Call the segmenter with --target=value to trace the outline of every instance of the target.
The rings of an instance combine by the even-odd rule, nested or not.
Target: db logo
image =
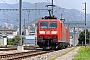
[[[47,31],[46,34],[50,34],[50,31]]]

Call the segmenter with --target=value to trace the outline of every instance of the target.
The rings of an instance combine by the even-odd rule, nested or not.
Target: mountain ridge
[[[84,19],[84,13],[76,9],[68,9],[57,6],[58,7],[54,7],[54,13],[56,17],[60,18],[61,16],[62,13],[62,17],[65,18],[66,21],[83,21]],[[27,24],[28,23],[34,21],[35,21],[35,20],[45,16],[48,15],[48,11],[44,10],[43,11],[41,10],[37,10],[37,13],[35,10],[32,10],[28,11],[22,11],[22,24],[24,24],[24,19],[25,19]],[[0,11],[0,18],[1,22],[0,23],[5,23],[4,21],[5,19],[6,23],[18,24],[19,20],[19,11]],[[37,3],[37,7],[35,7],[36,5],[32,3],[27,2],[23,2],[22,5],[22,9],[33,9],[37,8],[38,9],[46,9],[48,8],[44,6],[51,4],[50,3],[42,2]],[[0,8],[3,9],[19,9],[19,4],[18,3],[16,4],[10,4],[0,3]],[[87,17],[87,21],[89,21],[90,17],[90,14],[86,14],[88,15],[85,17]]]

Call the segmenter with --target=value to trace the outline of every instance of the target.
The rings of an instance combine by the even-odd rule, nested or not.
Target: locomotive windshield
[[[40,22],[40,28],[48,28],[48,22]]]
[[[49,28],[57,28],[57,22],[50,22]]]
[[[57,22],[40,22],[40,28],[57,28]]]

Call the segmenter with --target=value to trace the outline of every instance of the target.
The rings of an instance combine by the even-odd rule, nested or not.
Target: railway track
[[[4,46],[0,46],[0,51],[8,51],[13,50],[17,50],[17,46],[8,46],[10,47]],[[32,49],[39,48],[38,46],[24,46],[24,50],[28,50]]]
[[[36,49],[38,50],[35,49],[34,50],[25,52],[26,51],[22,52],[18,52],[14,53],[16,52],[12,53],[0,54],[0,60],[20,60],[24,59],[35,56],[47,53],[52,52],[55,50],[45,51],[40,50]],[[31,46],[24,46],[24,49],[30,50],[28,49],[32,48],[37,48],[39,47]],[[16,51],[16,47],[11,47],[13,48],[9,47],[5,49],[2,50],[5,51],[10,50],[14,50],[15,49]],[[69,47],[67,48],[72,48],[70,47]]]
[[[5,54],[1,54],[0,56],[0,60],[20,60],[24,59],[35,56],[47,53],[52,52],[55,50],[45,51],[40,50],[36,50],[34,51],[22,52],[17,53]]]

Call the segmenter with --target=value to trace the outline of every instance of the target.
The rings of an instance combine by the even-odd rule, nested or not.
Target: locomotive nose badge
[[[50,34],[50,31],[47,31],[46,34]]]

